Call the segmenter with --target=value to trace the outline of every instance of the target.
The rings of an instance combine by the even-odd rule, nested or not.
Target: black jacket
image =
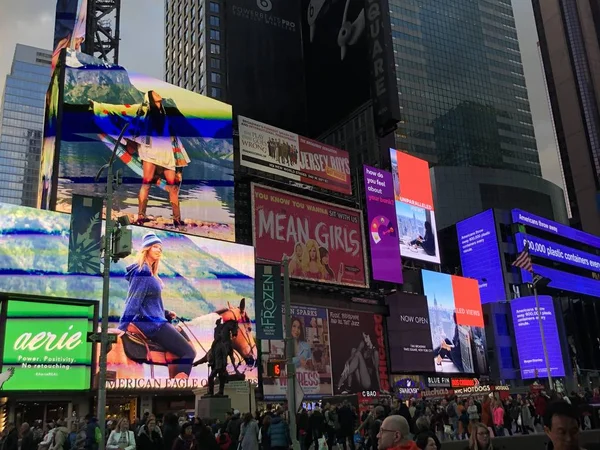
[[[242,421],[239,416],[234,416],[229,422],[227,426],[226,432],[229,434],[233,444],[237,447],[237,443],[239,439],[241,429]]]
[[[136,445],[138,450],[164,450],[164,443],[163,438],[159,432],[155,430],[152,432],[149,431],[146,425],[144,425],[138,436]]]
[[[37,448],[37,443],[34,442],[34,437],[33,433],[30,429],[22,438],[21,445],[21,450],[36,450]]]
[[[3,450],[18,450],[18,441],[19,439],[17,430],[15,429],[11,430],[4,441]]]

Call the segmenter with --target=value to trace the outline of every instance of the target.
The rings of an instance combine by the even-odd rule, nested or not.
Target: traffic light
[[[267,364],[267,376],[270,377],[279,377],[283,374],[284,370],[284,362],[280,361],[269,361]]]

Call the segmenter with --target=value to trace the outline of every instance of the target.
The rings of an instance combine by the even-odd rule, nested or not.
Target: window
[[[212,16],[211,14],[210,19],[210,25],[213,26],[219,27],[220,25],[220,18],[216,16]]]
[[[213,29],[211,29],[210,32],[210,39],[215,40],[220,40],[220,31]]]
[[[221,75],[220,73],[212,72],[211,75],[211,82],[217,84],[221,84]]]
[[[221,96],[221,88],[215,87],[211,87],[211,97],[216,98],[220,98]]]
[[[212,59],[211,57],[211,68],[220,70],[221,68],[221,60],[213,57]]]
[[[220,7],[220,6],[218,3],[210,1],[210,12],[217,13],[219,13]]]
[[[219,55],[220,53],[220,45],[218,44],[210,44],[210,50],[211,54]]]

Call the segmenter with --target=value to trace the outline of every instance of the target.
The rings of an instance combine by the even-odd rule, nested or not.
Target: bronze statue
[[[229,357],[234,365],[232,339],[238,336],[238,323],[234,320],[229,320],[223,323],[220,318],[215,324],[214,335],[214,339],[210,349],[205,357],[193,364],[198,365],[207,362],[211,370],[208,379],[208,395],[214,397],[215,379],[218,375],[219,381],[219,387],[218,396],[224,396],[224,386],[228,381],[227,363]]]

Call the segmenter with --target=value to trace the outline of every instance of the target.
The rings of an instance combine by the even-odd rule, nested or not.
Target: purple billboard
[[[478,282],[482,304],[506,300],[505,286],[494,217],[494,211],[490,209],[460,222],[456,225],[463,276],[476,279]]]
[[[541,334],[536,306],[535,296],[517,298],[511,301],[511,307],[518,355],[522,379],[542,378],[547,376],[547,371],[544,353],[541,343]],[[565,372],[552,297],[548,296],[538,296],[539,305],[547,350],[551,375],[555,377],[565,377]]]
[[[364,165],[364,177],[367,207],[367,215],[369,227],[369,237],[372,271],[374,280],[396,283],[403,283],[402,266],[394,200],[394,189],[392,173]]]

